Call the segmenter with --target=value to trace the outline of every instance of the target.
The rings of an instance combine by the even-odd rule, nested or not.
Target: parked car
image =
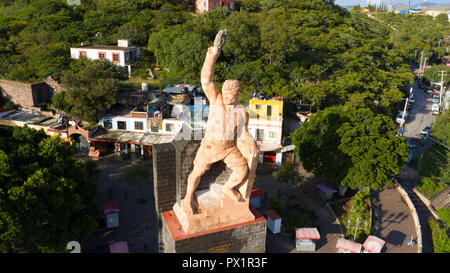
[[[419,140],[412,138],[408,140],[408,147],[410,148],[414,148],[420,144]]]
[[[431,130],[431,127],[430,126],[426,126],[421,132],[422,135],[427,136],[428,136]]]
[[[415,96],[416,95],[412,94],[409,99],[409,102],[413,104],[415,103]]]
[[[435,103],[439,103],[439,95],[433,95],[432,98],[432,102]]]
[[[402,123],[403,111],[400,111],[397,116],[396,118],[396,122],[399,124],[400,124]],[[405,116],[405,122],[408,116],[408,113],[406,113]]]
[[[430,94],[434,91],[433,90],[431,87],[426,87],[424,91]]]
[[[440,108],[438,103],[433,103],[432,108],[432,114],[436,115],[439,114],[439,110]]]

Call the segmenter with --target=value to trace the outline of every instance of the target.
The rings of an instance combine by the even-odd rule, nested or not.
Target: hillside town
[[[31,0],[29,6],[10,0],[0,6],[0,253],[266,253],[449,253],[450,157],[450,9],[434,10],[427,6],[393,6],[392,2],[344,7],[332,1],[297,1],[221,0],[169,1],[133,0],[106,4],[102,1]],[[208,134],[217,135],[221,122],[233,130],[231,140],[208,142]],[[228,104],[227,82],[232,79],[239,82],[234,101]],[[237,177],[242,166],[246,168],[243,182],[227,187]],[[193,212],[187,202],[190,188],[195,199]],[[239,195],[236,201],[226,193],[230,189]],[[242,106],[245,113],[241,121],[237,106]]]

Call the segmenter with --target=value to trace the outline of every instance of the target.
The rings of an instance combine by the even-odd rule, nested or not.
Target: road
[[[421,90],[416,82],[413,88],[413,92],[416,98],[414,104],[408,112],[409,116],[406,120],[404,137],[412,137],[415,135],[420,133],[426,126],[430,126],[435,120],[435,116],[431,114],[432,101],[431,95],[427,93],[422,89]]]

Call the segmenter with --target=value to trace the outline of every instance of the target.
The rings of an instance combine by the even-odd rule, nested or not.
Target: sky
[[[354,5],[359,4],[362,6],[366,6],[368,1],[369,0],[335,0],[335,3],[341,5],[341,6],[350,5]],[[450,0],[429,0],[426,2],[429,2],[439,4],[450,4]],[[399,3],[408,4],[408,0],[393,0],[394,5]],[[415,5],[424,2],[423,0],[411,0],[411,5]],[[389,3],[389,0],[372,0],[372,3],[380,2],[383,3]]]

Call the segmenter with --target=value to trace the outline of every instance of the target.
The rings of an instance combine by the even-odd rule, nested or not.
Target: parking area
[[[155,253],[158,251],[157,240],[157,221],[154,203],[153,187],[152,160],[125,160],[114,155],[110,155],[99,159],[96,162],[100,172],[98,180],[98,189],[96,200],[102,208],[103,203],[108,202],[117,201],[120,209],[119,218],[119,227],[107,229],[106,227],[102,227],[96,230],[90,238],[84,242],[84,248],[83,252],[109,252],[108,244],[120,241],[127,241],[130,253],[135,253],[150,252]],[[125,177],[126,169],[136,164],[145,164],[150,170],[150,177],[146,179],[140,179],[136,184],[132,185],[126,182]]]

